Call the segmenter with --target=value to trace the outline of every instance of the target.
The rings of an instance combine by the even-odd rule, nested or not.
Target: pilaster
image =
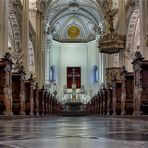
[[[22,22],[22,46],[23,58],[23,62],[24,68],[26,73],[28,73],[28,59],[29,61],[28,54],[29,38],[29,1],[27,0],[23,0],[23,7]]]
[[[140,10],[140,48],[143,53],[143,54],[146,60],[147,58],[148,60],[148,46],[146,46],[146,43],[148,39],[148,14],[147,16],[148,12],[148,1],[146,0],[139,0]]]
[[[37,80],[40,88],[44,83],[44,82],[43,78],[45,77],[44,72],[45,74],[44,69],[44,60],[45,60],[44,58],[45,54],[44,56],[43,40],[44,36],[43,35],[43,25],[44,21],[43,23],[44,18],[43,11],[44,3],[42,3],[38,2],[37,5],[36,20],[36,50],[35,54],[36,60],[36,70]]]
[[[7,0],[0,0],[0,57],[3,57],[4,54],[8,48],[8,17],[9,5],[9,1]]]

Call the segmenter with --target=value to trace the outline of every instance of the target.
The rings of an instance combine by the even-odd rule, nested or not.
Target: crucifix
[[[72,102],[76,102],[76,87],[77,89],[76,78],[81,76],[79,75],[81,74],[76,74],[75,69],[74,67],[72,70],[72,73],[67,75],[69,76],[67,77],[71,77],[72,79],[72,85],[71,83],[72,91]]]
[[[74,67],[72,70],[72,73],[67,75],[69,76],[67,77],[72,77],[72,82],[74,83],[75,82],[76,84],[76,78],[81,76],[79,75],[81,74],[76,74],[75,69]]]

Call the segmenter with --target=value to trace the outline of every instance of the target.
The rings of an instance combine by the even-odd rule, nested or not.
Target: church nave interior
[[[148,146],[147,126],[148,116],[148,17],[148,0],[0,0],[0,127],[1,125],[0,147],[25,147],[30,148],[37,147],[41,148],[52,147],[70,148],[81,147],[97,147],[98,144],[101,148],[115,147],[138,148],[144,148]],[[27,131],[20,126],[26,127]],[[4,143],[3,138],[8,144]],[[17,144],[17,140],[21,141]]]

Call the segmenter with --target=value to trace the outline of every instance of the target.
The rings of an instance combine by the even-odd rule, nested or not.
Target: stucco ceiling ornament
[[[112,9],[111,5],[107,2],[109,1],[105,1],[105,4],[104,5],[106,9],[107,19],[108,17],[109,32],[102,35],[102,37],[100,39],[99,46],[100,52],[109,54],[118,53],[120,50],[125,48],[125,36],[121,35],[120,35],[115,31],[114,26],[114,18],[118,11],[118,9]]]
[[[72,39],[76,39],[80,34],[80,30],[79,27],[75,26],[77,25],[73,25],[69,27],[67,32],[69,37]]]
[[[103,30],[103,26],[100,25],[102,20],[104,19],[103,16],[102,12],[101,5],[99,4],[94,0],[54,0],[47,8],[46,14],[45,16],[48,20],[48,22],[50,26],[50,30],[48,30],[48,34],[52,35],[53,39],[60,42],[88,42],[94,40],[95,40],[97,35],[100,35],[100,30]],[[79,29],[78,37],[72,40],[68,33],[68,28],[69,30],[70,26],[77,26]]]

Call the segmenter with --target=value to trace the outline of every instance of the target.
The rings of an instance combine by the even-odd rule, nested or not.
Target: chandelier
[[[99,45],[98,47],[101,53],[105,53],[110,54],[117,53],[121,50],[125,48],[125,36],[121,35],[120,35],[116,32],[115,31],[113,24],[114,17],[116,14],[118,10],[116,9],[110,9],[112,8],[108,9],[107,8],[106,12],[109,19],[109,33],[105,34],[104,35],[100,37]]]

